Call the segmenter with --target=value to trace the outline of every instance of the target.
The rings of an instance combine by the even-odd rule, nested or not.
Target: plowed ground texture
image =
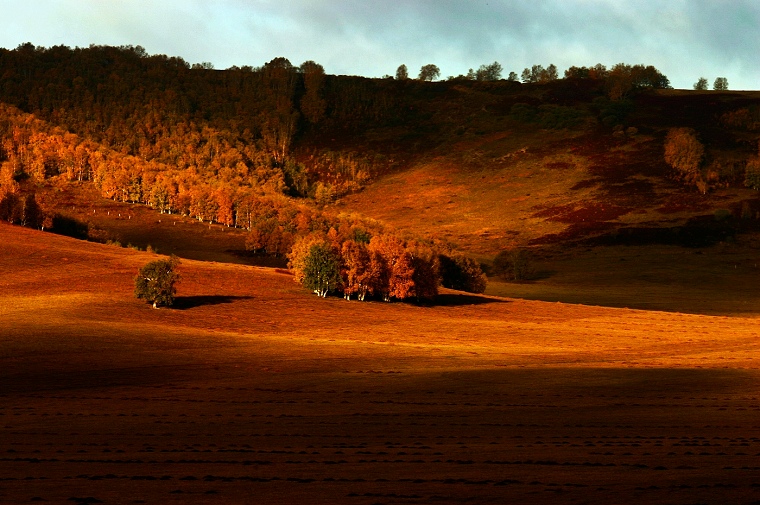
[[[337,298],[319,299],[302,289],[285,272],[248,266],[183,260],[176,308],[156,310],[132,295],[133,277],[154,255],[0,224],[0,503],[109,503],[113,504],[274,503],[416,504],[437,503],[655,503],[694,504],[755,503],[760,501],[760,389],[758,319],[630,310],[467,295],[446,291],[434,305],[345,301]]]

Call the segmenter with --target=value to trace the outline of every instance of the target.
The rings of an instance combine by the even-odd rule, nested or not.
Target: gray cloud
[[[755,0],[639,0],[632,2],[613,0],[383,0],[282,1],[266,0],[167,0],[163,1],[133,0],[39,0],[33,7],[27,2],[5,8],[6,19],[13,19],[0,35],[0,46],[11,48],[28,40],[38,45],[141,44],[150,52],[179,55],[191,62],[211,61],[219,68],[243,64],[260,65],[277,56],[286,56],[296,65],[310,58],[324,65],[328,72],[372,76],[392,75],[398,65],[405,62],[413,75],[422,64],[436,63],[444,76],[461,74],[484,63],[499,61],[506,70],[519,72],[528,65],[554,63],[562,70],[572,65],[613,64],[620,62],[653,64],[670,77],[675,87],[689,87],[699,77],[727,76],[732,89],[759,89],[760,77],[756,56],[760,45],[760,4]]]

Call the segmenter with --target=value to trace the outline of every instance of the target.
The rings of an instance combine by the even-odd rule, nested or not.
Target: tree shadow
[[[449,293],[445,294],[439,294],[431,301],[426,304],[433,306],[454,306],[479,305],[497,303],[509,303],[508,300],[469,294],[462,294]],[[426,305],[423,301],[420,305]]]
[[[231,303],[236,300],[241,300],[252,299],[252,296],[237,296],[215,295],[202,295],[200,296],[179,296],[175,298],[172,307],[174,309],[181,310],[185,310],[202,306],[211,305],[215,305]]]

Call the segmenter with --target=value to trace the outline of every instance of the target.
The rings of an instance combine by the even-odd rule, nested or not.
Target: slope
[[[0,382],[0,455],[0,500],[6,503],[41,501],[93,503],[249,503],[253,500],[274,503],[446,503],[500,501],[572,503],[603,503],[756,501],[758,494],[754,455],[758,450],[758,325],[756,319],[697,316],[468,296],[448,291],[439,306],[347,302],[314,298],[277,270],[183,260],[177,309],[155,310],[131,296],[132,275],[154,255],[0,225]]]
[[[479,113],[474,133],[450,136],[448,141],[410,163],[407,169],[388,174],[362,192],[342,199],[337,206],[348,211],[359,211],[397,226],[451,241],[463,249],[489,258],[505,247],[559,244],[600,236],[615,236],[617,243],[657,242],[680,243],[667,229],[676,233],[696,220],[708,218],[708,224],[716,210],[726,211],[735,217],[756,215],[758,207],[755,191],[743,187],[744,166],[757,152],[757,133],[725,125],[720,118],[733,111],[757,107],[760,93],[699,93],[668,91],[640,95],[630,102],[624,115],[611,121],[618,126],[608,128],[589,116],[600,101],[575,103],[570,109],[587,113],[584,123],[562,129],[546,128],[512,113],[506,115],[494,106]],[[695,127],[706,147],[705,171],[712,171],[717,181],[706,195],[674,179],[673,172],[663,159],[663,142],[667,130],[674,127]],[[537,97],[520,95],[511,97],[511,102],[530,99],[542,103]],[[544,91],[543,104],[553,104],[548,89]],[[706,228],[695,232],[708,236],[716,231]]]

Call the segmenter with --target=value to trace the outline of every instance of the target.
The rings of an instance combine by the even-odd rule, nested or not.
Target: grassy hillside
[[[756,191],[744,188],[738,178],[747,160],[757,153],[757,133],[720,125],[721,114],[760,101],[760,93],[714,94],[670,91],[640,96],[629,104],[629,110],[615,128],[602,126],[593,119],[564,130],[547,129],[486,108],[478,116],[481,132],[453,136],[405,169],[384,177],[363,192],[342,199],[338,207],[361,212],[396,225],[451,241],[463,249],[489,257],[508,246],[539,246],[613,234],[628,243],[647,242],[647,229],[679,229],[698,216],[712,216],[717,210],[727,210],[737,217],[744,215],[755,219],[758,205]],[[696,127],[707,148],[707,164],[735,170],[705,195],[671,178],[673,171],[664,161],[663,139],[669,127]],[[574,104],[574,109],[588,112],[591,103]],[[620,236],[620,230],[634,229],[627,241]],[[516,95],[511,101],[528,100],[531,96]],[[664,234],[658,241],[669,242]]]
[[[500,501],[571,503],[703,502],[757,501],[756,454],[758,450],[758,325],[756,319],[698,316],[479,297],[447,292],[442,305],[432,307],[319,299],[299,288],[287,274],[249,266],[183,261],[176,309],[155,310],[132,296],[132,277],[153,255],[0,224],[0,335],[0,432],[0,501],[5,503],[48,502],[115,503],[289,503],[306,498],[313,503],[444,503]]]
[[[760,180],[758,149],[760,98],[757,92],[699,92],[643,87],[612,96],[613,76],[557,79],[546,83],[486,82],[463,79],[435,82],[324,75],[319,66],[295,66],[279,57],[258,68],[244,67],[218,71],[192,67],[179,58],[146,54],[140,47],[40,48],[25,44],[13,51],[0,50],[0,71],[4,71],[0,127],[0,215],[4,193],[38,193],[47,211],[90,224],[93,238],[114,240],[194,259],[249,263],[243,251],[248,230],[297,239],[294,215],[331,227],[315,210],[372,217],[399,233],[436,240],[487,263],[503,248],[530,247],[540,274],[530,284],[502,285],[493,281],[490,293],[549,300],[710,313],[743,313],[754,308],[753,281],[760,205],[754,180]],[[693,180],[686,185],[664,159],[664,139],[670,128],[692,128],[706,152],[698,171],[708,191],[703,195]],[[259,263],[284,267],[283,250],[278,256]]]

